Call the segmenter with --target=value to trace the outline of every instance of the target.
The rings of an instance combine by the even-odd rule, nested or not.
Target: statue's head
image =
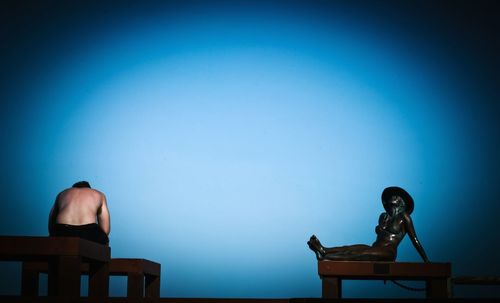
[[[389,187],[385,189],[382,194],[382,202],[385,210],[389,213],[395,214],[405,212],[408,214],[412,213],[414,206],[414,202],[411,196],[402,188],[393,186],[394,187]]]
[[[84,181],[80,181],[75,183],[74,183],[72,187],[75,188],[91,188],[90,184],[88,183],[90,182]]]

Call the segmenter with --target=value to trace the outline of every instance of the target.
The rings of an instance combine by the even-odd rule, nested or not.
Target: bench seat
[[[322,298],[342,298],[342,280],[421,280],[426,282],[426,298],[451,298],[451,263],[422,263],[400,262],[349,261],[318,261],[318,273],[322,281]]]
[[[32,262],[45,262],[48,274],[49,296],[70,297],[80,297],[80,269],[82,264],[86,264],[89,274],[89,290],[88,292],[90,297],[103,297],[108,295],[109,284],[108,267],[108,263],[110,259],[110,247],[83,239],[74,237],[41,237],[19,236],[0,236],[0,260],[5,261]],[[23,276],[22,284],[24,284],[24,279],[30,279],[30,276]],[[22,292],[30,291],[22,288]]]

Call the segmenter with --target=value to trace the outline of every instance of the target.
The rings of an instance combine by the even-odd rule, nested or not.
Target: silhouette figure
[[[101,192],[91,188],[90,184],[84,180],[76,183],[71,187],[59,193],[50,212],[49,219],[49,232],[50,236],[55,236],[78,237],[103,244],[108,244],[109,240],[108,236],[110,232],[110,216],[105,195]]]
[[[307,243],[310,249],[315,253],[318,260],[353,261],[395,261],[397,254],[397,247],[406,234],[408,234],[413,244],[421,257],[425,262],[429,262],[425,252],[417,237],[410,215],[413,212],[414,204],[412,197],[403,189],[399,187],[387,187],[382,194],[382,203],[386,212],[380,215],[378,224],[375,229],[377,236],[376,240],[371,246],[362,244],[344,246],[327,248],[323,246],[317,237],[314,234]]]

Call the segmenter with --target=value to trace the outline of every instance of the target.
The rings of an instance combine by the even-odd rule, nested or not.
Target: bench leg
[[[451,298],[451,284],[450,279],[444,278],[440,279],[430,279],[426,280],[426,297],[429,298]]]
[[[107,297],[109,294],[109,262],[94,262],[89,264],[89,291],[88,293],[89,297]]]
[[[36,270],[30,269],[28,263],[30,262],[23,262],[22,264],[22,268],[21,291],[21,295],[24,296],[38,296],[39,284],[39,272]]]
[[[151,298],[159,298],[160,296],[160,276],[158,276],[146,275],[145,280],[145,293],[146,297]]]
[[[328,298],[328,299],[332,298],[337,299],[342,297],[342,289],[341,291],[342,286],[341,279],[337,277],[322,277],[322,298]]]
[[[60,256],[49,262],[49,296],[76,297],[80,297],[80,276],[81,258],[76,256]]]
[[[127,282],[127,296],[133,298],[142,298],[144,295],[144,274],[140,273],[136,273],[132,272],[133,273],[128,273]]]

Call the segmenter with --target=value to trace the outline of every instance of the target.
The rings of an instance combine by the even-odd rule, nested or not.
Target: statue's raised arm
[[[423,247],[417,237],[413,224],[412,220],[409,214],[405,214],[405,220],[406,228],[408,235],[414,246],[417,250],[422,259],[426,262],[430,262],[427,256]]]

